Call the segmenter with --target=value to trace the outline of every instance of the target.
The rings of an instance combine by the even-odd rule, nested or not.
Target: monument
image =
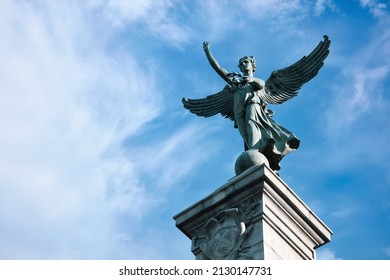
[[[245,56],[240,59],[238,66],[241,73],[229,72],[220,66],[212,54],[208,42],[203,42],[203,48],[210,64],[216,72],[227,84],[221,91],[200,99],[182,99],[184,107],[198,116],[209,117],[218,114],[233,121],[244,142],[244,151],[237,159],[235,165],[236,176],[205,198],[175,216],[176,226],[192,240],[192,251],[197,259],[315,259],[315,249],[330,241],[332,232],[283,181],[275,172],[280,169],[279,163],[285,155],[299,148],[300,141],[294,134],[272,119],[274,112],[267,108],[267,104],[280,104],[298,95],[302,86],[316,76],[329,53],[330,39],[325,35],[323,39],[311,53],[290,66],[282,69],[273,71],[266,81],[255,77],[256,61],[253,56]]]

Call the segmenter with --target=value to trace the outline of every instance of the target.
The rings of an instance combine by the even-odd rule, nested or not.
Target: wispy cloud
[[[381,1],[375,0],[360,0],[360,4],[361,6],[369,9],[369,10],[374,16],[379,17],[384,16],[388,14],[388,8],[387,4]]]
[[[133,28],[140,28],[169,43],[175,45],[179,45],[187,42],[190,38],[191,32],[187,26],[175,16],[175,10],[184,8],[184,6],[180,4],[180,1],[174,0],[153,1],[151,0],[144,1],[144,0],[129,1],[121,0],[113,0],[106,3],[99,3],[97,6],[104,11],[104,13],[109,21],[114,27],[121,28],[125,28],[129,24],[136,24]]]
[[[365,67],[362,65],[352,69],[346,69],[345,74],[349,83],[342,86],[335,86],[333,90],[339,93],[335,96],[334,105],[330,107],[327,114],[327,119],[329,132],[336,136],[341,133],[345,132],[345,129],[355,124],[358,119],[364,114],[379,106],[380,106],[381,94],[383,94],[380,84],[387,75],[389,71],[389,65],[384,65],[376,67]]]
[[[328,8],[332,10],[336,10],[337,8],[337,7],[333,0],[317,0],[315,4],[315,8],[314,8],[316,15],[320,15],[321,14]]]
[[[348,61],[345,61],[345,66],[343,72],[343,79],[345,82],[333,86],[334,96],[333,102],[325,114],[327,132],[331,138],[336,139],[340,136],[345,134],[350,128],[356,125],[358,120],[368,113],[373,112],[373,110],[380,110],[386,107],[386,100],[383,98],[385,91],[382,84],[387,80],[390,69],[390,58],[389,54],[390,46],[390,32],[382,32],[379,34],[373,34],[372,39],[365,47],[355,54]],[[382,31],[382,28],[377,29]]]
[[[95,26],[89,20],[93,11],[77,4],[62,4],[34,5],[27,2],[10,2],[4,2],[1,11],[1,36],[7,39],[0,47],[3,58],[0,68],[0,92],[2,99],[0,106],[0,128],[2,136],[0,140],[0,198],[1,248],[0,258],[100,258],[116,257],[126,253],[121,251],[123,236],[117,221],[125,216],[135,222],[148,211],[136,211],[144,205],[159,200],[140,182],[137,172],[137,163],[124,156],[123,143],[129,136],[135,136],[139,129],[159,115],[162,104],[161,95],[155,95],[158,86],[152,70],[140,66],[137,60],[129,54],[122,54],[120,59],[106,51],[104,42],[96,43]]]
[[[338,218],[344,218],[350,216],[354,213],[359,210],[358,208],[354,206],[350,207],[343,205],[344,206],[340,209],[334,210],[336,211],[331,212],[331,215]]]
[[[215,128],[208,126],[201,126],[194,123],[189,124],[176,129],[171,135],[163,137],[159,136],[152,140],[151,143],[142,148],[132,149],[130,147],[129,154],[130,158],[137,162],[140,169],[138,171],[143,177],[151,179],[156,182],[155,187],[167,190],[195,168],[201,162],[212,156],[218,151],[218,145],[206,137]]]
[[[316,255],[318,260],[339,260],[341,259],[336,257],[336,252],[333,251],[333,250],[326,248],[319,248],[321,249],[317,249]]]
[[[114,1],[107,6],[97,2],[51,3],[34,5],[30,3],[8,1],[1,12],[1,35],[8,39],[0,48],[4,58],[0,67],[0,128],[2,136],[0,140],[0,221],[2,228],[0,235],[1,258],[137,258],[137,250],[143,251],[143,247],[134,245],[143,218],[164,202],[173,187],[204,160],[218,151],[206,136],[215,128],[207,128],[191,123],[173,127],[163,133],[162,124],[153,121],[163,113],[165,93],[159,75],[159,64],[149,64],[133,55],[133,49],[127,52],[109,51],[117,33],[123,28],[137,27],[141,23],[146,24],[150,35],[181,43],[186,40],[186,34],[180,34],[180,24],[164,16],[173,8],[170,1],[162,1],[156,6],[151,2],[133,3]],[[111,23],[112,29],[103,28],[101,21]],[[150,133],[147,124],[160,131]],[[155,15],[151,19],[150,14],[158,8]],[[174,34],[177,26],[178,38]]]
[[[282,31],[283,35],[294,29],[294,24],[307,16],[312,8],[312,6],[304,1],[298,0],[289,1],[283,0],[269,0],[265,1],[251,0],[249,1],[208,1],[207,3],[201,0],[201,9],[208,19],[208,26],[211,27],[210,33],[210,37],[219,37],[217,35],[232,34],[241,27],[246,26],[246,21],[252,20],[261,23],[261,30],[268,29]],[[261,36],[261,34],[257,34],[254,36]]]
[[[260,1],[254,0],[252,1],[248,1],[243,4],[243,8],[253,16],[258,16],[266,18],[266,19],[275,18],[282,20],[287,20],[291,15],[294,19],[297,16],[293,16],[297,12],[301,12],[301,16],[305,15],[308,11],[309,6],[303,1],[299,0],[288,1],[284,0],[274,0]]]

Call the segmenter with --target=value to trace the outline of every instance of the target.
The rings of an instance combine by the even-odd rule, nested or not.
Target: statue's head
[[[238,66],[241,71],[244,72],[243,65],[244,67],[244,63],[249,61],[251,63],[253,70],[254,73],[256,69],[256,61],[254,57],[252,56],[245,56],[243,57],[239,60],[239,62]]]

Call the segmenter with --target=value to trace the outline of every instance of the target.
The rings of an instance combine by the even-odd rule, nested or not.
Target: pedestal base
[[[223,259],[227,260],[244,259],[277,260],[275,259],[306,260],[315,259],[315,249],[329,242],[331,238],[332,232],[302,201],[271,169],[264,165],[252,167],[240,175],[235,177],[211,194],[175,216],[176,226],[187,236],[192,240],[192,251],[196,259],[202,260],[207,259]]]

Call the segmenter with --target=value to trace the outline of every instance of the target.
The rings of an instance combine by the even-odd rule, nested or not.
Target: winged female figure
[[[223,116],[233,121],[244,141],[245,150],[255,150],[262,153],[267,159],[272,170],[280,170],[279,163],[286,154],[299,148],[300,141],[294,134],[273,120],[273,112],[267,108],[267,104],[280,104],[298,95],[299,91],[304,84],[316,76],[329,53],[330,39],[325,34],[324,38],[311,53],[290,66],[282,69],[273,71],[266,81],[255,77],[256,63],[254,56],[245,56],[240,59],[238,66],[241,73],[229,72],[221,67],[211,52],[209,42],[203,42],[203,48],[210,64],[216,72],[227,84],[221,91],[200,99],[182,99],[184,107],[198,116],[209,117],[219,113]]]

